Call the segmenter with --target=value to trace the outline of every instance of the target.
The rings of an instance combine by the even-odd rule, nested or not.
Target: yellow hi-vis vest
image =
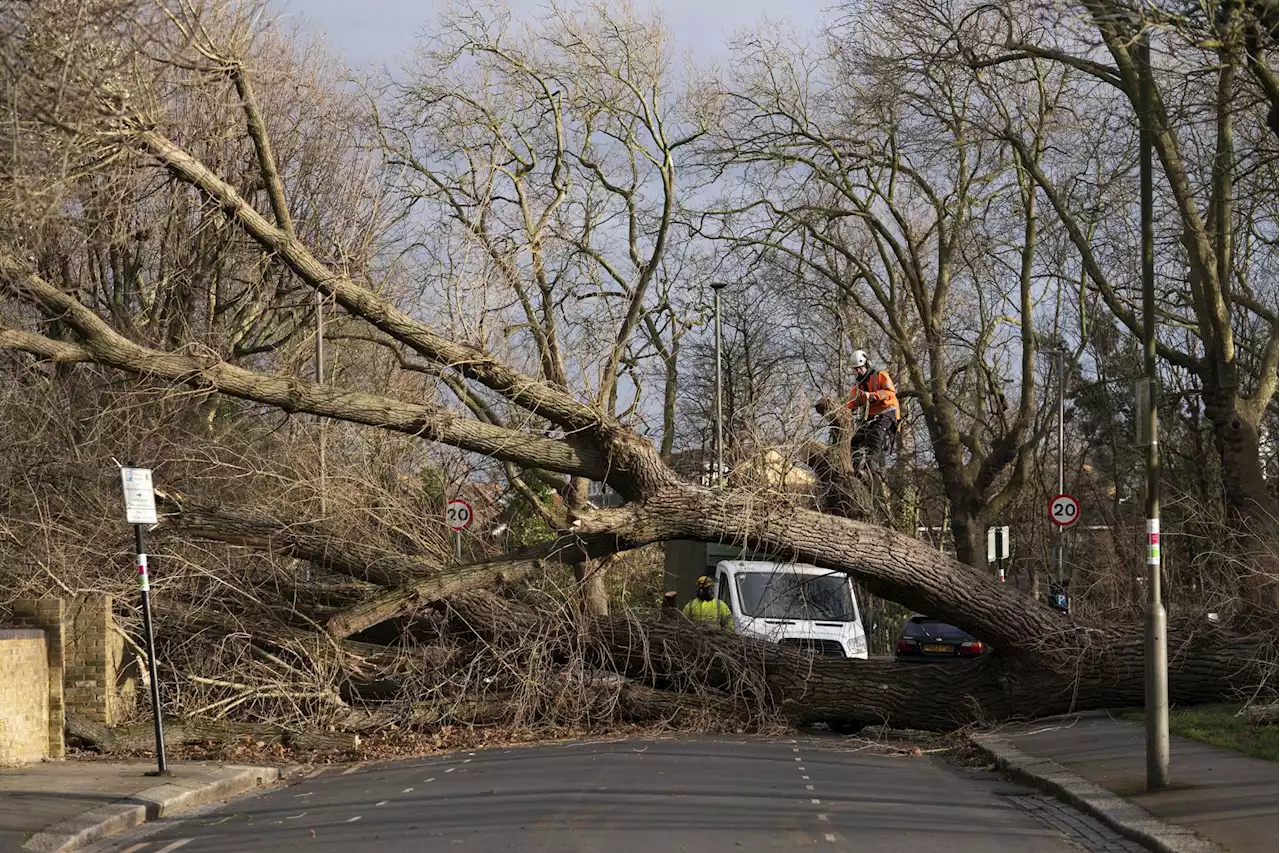
[[[683,607],[683,614],[695,623],[716,624],[723,628],[733,630],[734,625],[731,610],[726,603],[718,599],[706,601],[696,597]]]

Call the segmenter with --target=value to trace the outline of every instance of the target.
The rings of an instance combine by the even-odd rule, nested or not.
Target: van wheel
[[[863,729],[865,724],[849,721],[828,723],[829,729],[834,733],[842,735],[853,735],[858,733]]]

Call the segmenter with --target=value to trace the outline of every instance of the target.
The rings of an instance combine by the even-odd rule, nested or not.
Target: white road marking
[[[402,790],[402,793],[406,794],[409,793],[413,792],[415,790],[413,787],[409,787]]]
[[[814,786],[810,784],[805,786],[807,790],[811,791],[814,790]]]
[[[356,822],[362,819],[362,816],[357,815],[345,821],[345,823],[351,823]]]
[[[451,767],[447,769],[446,768],[445,773],[452,773],[457,768]]]
[[[817,816],[818,820],[823,821],[827,821],[829,817],[825,814],[818,814]]]
[[[817,804],[821,804],[820,799],[814,798],[815,799],[811,799],[811,803],[817,805]]]
[[[796,757],[793,759],[797,762],[801,762],[802,760],[803,759],[799,757]]]
[[[170,853],[191,842],[193,839],[189,838],[177,840],[155,852],[158,853]]]
[[[311,796],[316,792],[305,792],[307,793],[302,793],[294,795],[296,799],[297,798],[307,797]]]
[[[309,780],[317,777],[324,773],[329,768],[321,768],[312,772],[304,777],[304,778]]]
[[[428,783],[435,781],[436,777],[432,777],[427,779],[424,781]]]
[[[806,769],[802,766],[801,766],[797,768],[800,772],[804,772],[805,770]]]
[[[119,852],[121,853],[136,853],[149,845],[151,842],[143,842],[141,843],[135,844]]]
[[[793,752],[799,752],[799,748],[798,747],[794,747],[793,750]]]
[[[361,769],[365,765],[362,763],[357,763],[357,764],[343,771],[342,771],[341,775],[349,775]]]
[[[387,804],[390,800],[382,800],[384,801],[380,801],[375,804],[376,807],[380,807]]]
[[[836,836],[832,833],[825,833],[825,840],[832,843],[836,842]]]
[[[308,814],[308,812],[304,812],[297,815],[289,817],[283,818],[286,820],[295,820],[304,816]]]
[[[802,780],[808,780],[811,778],[807,775],[803,775],[802,778]]]
[[[465,764],[468,763],[469,763],[473,760],[470,758],[466,759],[465,759],[463,763]]]

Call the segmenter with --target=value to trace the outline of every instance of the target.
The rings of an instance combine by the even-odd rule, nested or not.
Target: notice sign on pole
[[[1011,542],[1008,526],[988,528],[987,547],[987,558],[990,563],[1011,558]]]
[[[121,468],[121,473],[127,520],[129,524],[154,524],[158,523],[152,480],[152,473],[149,468]]]
[[[447,502],[446,509],[446,521],[449,527],[455,532],[460,532],[465,529],[471,524],[473,517],[472,507],[466,500],[455,498]]]

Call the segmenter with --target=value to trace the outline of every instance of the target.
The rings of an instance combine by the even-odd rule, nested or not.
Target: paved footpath
[[[69,760],[42,763],[0,771],[0,853],[59,853],[80,848],[107,835],[129,829],[166,814],[219,802],[278,781],[280,769],[197,762],[179,763],[170,777],[156,778],[147,775],[156,765],[145,762]]]
[[[1254,758],[1173,735],[1170,739],[1170,788],[1148,793],[1145,776],[1145,731],[1142,724],[1113,719],[1105,712],[1091,712],[1001,728],[992,734],[1034,760],[1045,759],[1143,808],[1161,822],[1190,831],[1234,853],[1275,853],[1280,847],[1280,768],[1276,762]],[[1034,763],[1028,766],[1034,776],[1036,771]]]
[[[466,753],[384,764],[326,769],[287,786],[184,817],[160,821],[132,834],[88,848],[93,853],[271,853],[302,848],[311,853],[491,851],[646,853],[762,853],[766,851],[828,850],[888,853],[1081,853],[1136,853],[1141,849],[1057,801],[988,772],[957,768],[932,757],[894,757],[854,751],[837,739],[774,741],[760,739],[700,738],[575,744]]]

